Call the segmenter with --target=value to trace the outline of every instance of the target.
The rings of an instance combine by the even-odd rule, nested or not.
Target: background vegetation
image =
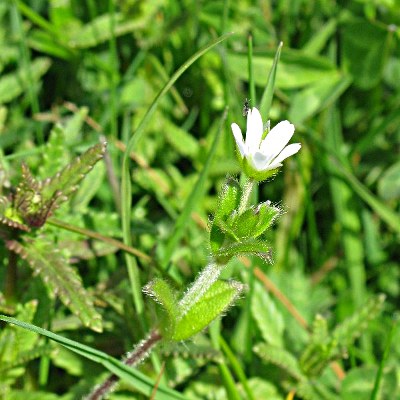
[[[179,289],[188,285],[208,260],[207,225],[225,176],[240,174],[229,123],[236,122],[245,127],[242,109],[245,97],[258,106],[279,41],[284,43],[276,77],[274,98],[268,114],[272,125],[286,118],[296,125],[295,141],[303,144],[301,152],[289,160],[274,180],[259,185],[257,199],[281,204],[285,211],[270,239],[274,261],[272,265],[254,257],[231,261],[225,275],[248,284],[248,292],[210,329],[186,344],[164,345],[139,369],[151,379],[176,390],[175,395],[157,391],[157,398],[178,398],[178,391],[188,399],[394,399],[400,397],[400,338],[395,316],[399,304],[400,164],[400,4],[398,0],[230,1],[157,0],[153,1],[10,0],[0,2],[0,178],[2,195],[10,195],[21,180],[23,161],[37,180],[46,180],[98,142],[108,142],[106,155],[81,182],[69,181],[65,201],[43,227],[29,234],[35,245],[9,236],[7,222],[1,231],[0,312],[119,358],[144,337],[157,317],[154,304],[135,290],[157,276],[168,277]],[[41,335],[0,323],[0,397],[6,399],[78,399],[106,377],[109,364],[70,351]],[[233,30],[233,34],[208,51],[187,69],[157,104],[150,117],[142,121],[158,93],[187,59],[218,37]],[[149,398],[133,378],[127,378],[113,395],[114,399]],[[254,94],[249,92],[248,33],[252,33]],[[131,135],[139,137],[130,148],[129,176],[124,176],[123,157]],[[73,264],[52,263],[55,248]],[[132,208],[127,216],[127,200],[122,195],[132,194]],[[8,209],[4,197],[2,211]]]

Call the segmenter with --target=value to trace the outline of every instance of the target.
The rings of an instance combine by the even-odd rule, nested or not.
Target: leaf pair
[[[244,210],[240,210],[240,203],[242,196],[242,189],[236,180],[229,178],[226,183],[221,193],[218,208],[211,226],[210,237],[211,250],[216,261],[220,264],[225,264],[233,257],[242,254],[255,254],[265,259],[269,259],[270,246],[263,240],[263,236],[272,225],[281,212],[278,207],[272,206],[270,202],[265,202],[248,208]]]
[[[160,278],[157,278],[145,286],[144,292],[150,296],[158,303],[162,306],[160,329],[164,338],[175,341],[179,341],[188,339],[205,328],[228,308],[242,292],[244,285],[234,281],[227,281],[217,280],[207,287],[202,288],[199,284],[203,277],[200,275],[193,285],[183,296],[179,302],[177,292],[171,288],[169,284]]]

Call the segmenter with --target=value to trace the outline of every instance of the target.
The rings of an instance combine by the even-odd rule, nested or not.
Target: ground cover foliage
[[[215,1],[82,1],[7,0],[0,3],[0,281],[0,399],[80,399],[113,373],[122,379],[110,399],[394,399],[400,397],[400,333],[396,319],[399,301],[400,155],[400,5],[398,1]],[[264,119],[271,118],[271,126],[286,118],[294,124],[302,150],[272,179],[258,185],[252,196],[254,202],[269,200],[283,211],[264,241],[271,248],[262,258],[248,255],[231,258],[221,277],[246,284],[246,291],[209,327],[188,340],[163,341],[137,368],[126,367],[120,360],[162,320],[157,304],[140,290],[151,281],[167,296],[161,277],[178,291],[185,289],[208,262],[212,249],[207,246],[212,218],[220,205],[218,196],[227,177],[239,179],[241,173],[229,124],[235,122],[244,128],[243,103],[247,97],[251,106],[259,106],[271,78],[275,84],[271,106],[261,110]],[[275,77],[268,78],[280,41],[283,45]],[[236,297],[223,282],[219,294]]]

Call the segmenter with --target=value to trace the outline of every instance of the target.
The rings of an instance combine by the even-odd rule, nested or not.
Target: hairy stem
[[[239,214],[240,214],[244,212],[248,204],[250,196],[252,192],[255,182],[253,179],[249,178],[245,184],[244,187],[241,199],[240,198],[239,210],[238,208]]]
[[[150,351],[162,338],[161,334],[156,330],[153,330],[148,337],[139,343],[133,351],[133,352],[128,354],[127,358],[124,360],[124,364],[132,367],[136,365],[140,362],[144,360],[150,353]],[[84,399],[87,400],[100,400],[104,398],[114,388],[117,383],[119,379],[118,375],[112,374],[101,384],[95,387],[93,391]]]

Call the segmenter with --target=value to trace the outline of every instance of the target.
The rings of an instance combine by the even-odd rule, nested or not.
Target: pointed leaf
[[[173,332],[175,327],[176,313],[178,309],[176,298],[176,294],[170,286],[166,281],[160,278],[156,278],[145,286],[143,289],[143,292],[151,297],[158,303],[161,305],[166,313],[165,317],[165,321],[161,321],[162,325],[161,328],[163,332],[163,336],[170,336]]]
[[[53,243],[46,242],[42,239],[36,239],[35,242],[29,241],[25,241],[23,244],[16,241],[10,241],[6,242],[8,248],[18,254],[28,262],[36,274],[40,275],[43,281],[49,289],[50,295],[58,295],[64,304],[75,314],[79,317],[84,325],[98,332],[102,332],[102,326],[101,315],[95,310],[92,298],[82,285],[81,279],[77,273],[54,245]]]
[[[245,287],[241,284],[233,281],[216,281],[205,293],[198,302],[195,303],[177,322],[174,334],[171,339],[178,341],[187,339],[207,327],[211,321],[212,321],[220,315],[232,304]]]
[[[256,284],[251,301],[251,308],[252,314],[261,332],[263,339],[268,343],[279,347],[283,345],[283,341],[284,321],[283,317],[272,298],[264,288],[259,284]]]

